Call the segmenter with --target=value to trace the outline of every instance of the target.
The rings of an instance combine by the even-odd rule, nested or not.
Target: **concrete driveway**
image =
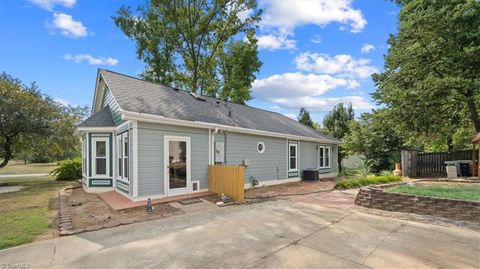
[[[322,195],[332,195],[319,193],[310,197],[318,202],[308,204],[308,196],[301,199],[280,200],[248,205],[219,208],[209,204],[196,204],[183,207],[186,214],[158,220],[124,226],[36,243],[0,251],[0,266],[12,265],[26,264],[33,268],[219,268],[445,268],[480,268],[480,233],[464,228],[446,227],[379,216],[361,212],[354,207],[342,205],[338,207],[320,203]]]

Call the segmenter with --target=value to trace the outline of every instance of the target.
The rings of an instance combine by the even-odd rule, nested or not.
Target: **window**
[[[94,138],[92,139],[93,147],[93,160],[94,158],[93,167],[93,175],[96,176],[107,176],[109,173],[109,164],[108,166],[109,160],[109,147],[108,143],[109,139],[107,138]]]
[[[128,131],[116,136],[117,146],[117,153],[118,173],[117,178],[121,179],[128,180],[128,166],[129,168],[128,159],[129,148],[128,137]]]
[[[291,171],[296,171],[297,169],[297,143],[295,142],[289,142],[288,145],[289,145],[288,147],[289,155],[288,153],[289,163],[288,170]]]
[[[265,149],[265,144],[262,142],[258,142],[257,145],[257,151],[260,153],[264,153]]]
[[[322,168],[326,168],[330,167],[331,148],[329,147],[323,146],[319,146],[319,167]]]

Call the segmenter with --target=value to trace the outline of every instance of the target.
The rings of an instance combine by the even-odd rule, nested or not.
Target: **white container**
[[[446,166],[447,178],[458,178],[458,171],[457,167],[458,165],[458,161],[447,161],[445,162]]]

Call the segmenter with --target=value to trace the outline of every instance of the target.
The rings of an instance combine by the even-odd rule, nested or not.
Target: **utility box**
[[[224,163],[225,159],[225,153],[224,142],[215,142],[215,152],[214,156],[215,160],[215,163]]]
[[[447,161],[445,162],[446,166],[447,178],[457,178],[458,176],[458,171],[457,167],[458,161]]]

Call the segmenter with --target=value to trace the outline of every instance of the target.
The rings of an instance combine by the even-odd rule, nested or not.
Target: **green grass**
[[[397,176],[391,175],[379,175],[381,176],[376,176],[358,177],[351,179],[344,179],[337,182],[335,186],[336,189],[346,189],[357,188],[363,186],[378,184],[382,184],[386,183],[395,182],[401,181],[401,178]]]
[[[431,197],[452,199],[470,201],[480,201],[480,185],[474,186],[476,185],[458,183],[460,184],[450,185],[447,184],[443,185],[436,184],[438,185],[416,186],[408,186],[404,185],[395,187],[387,190],[387,192],[408,194],[422,196],[426,196]]]
[[[25,178],[0,178],[0,183],[6,183],[9,185],[22,185],[27,187],[18,192],[0,194],[0,249],[11,247],[31,242],[50,228],[54,216],[54,212],[49,206],[56,191],[68,185],[79,184],[75,182],[56,181],[49,177],[29,177]]]
[[[57,163],[27,163],[27,165],[25,165],[23,161],[15,160],[13,160],[8,163],[6,167],[2,168],[0,168],[0,175],[19,174],[34,174],[49,173],[54,169],[57,167]]]

